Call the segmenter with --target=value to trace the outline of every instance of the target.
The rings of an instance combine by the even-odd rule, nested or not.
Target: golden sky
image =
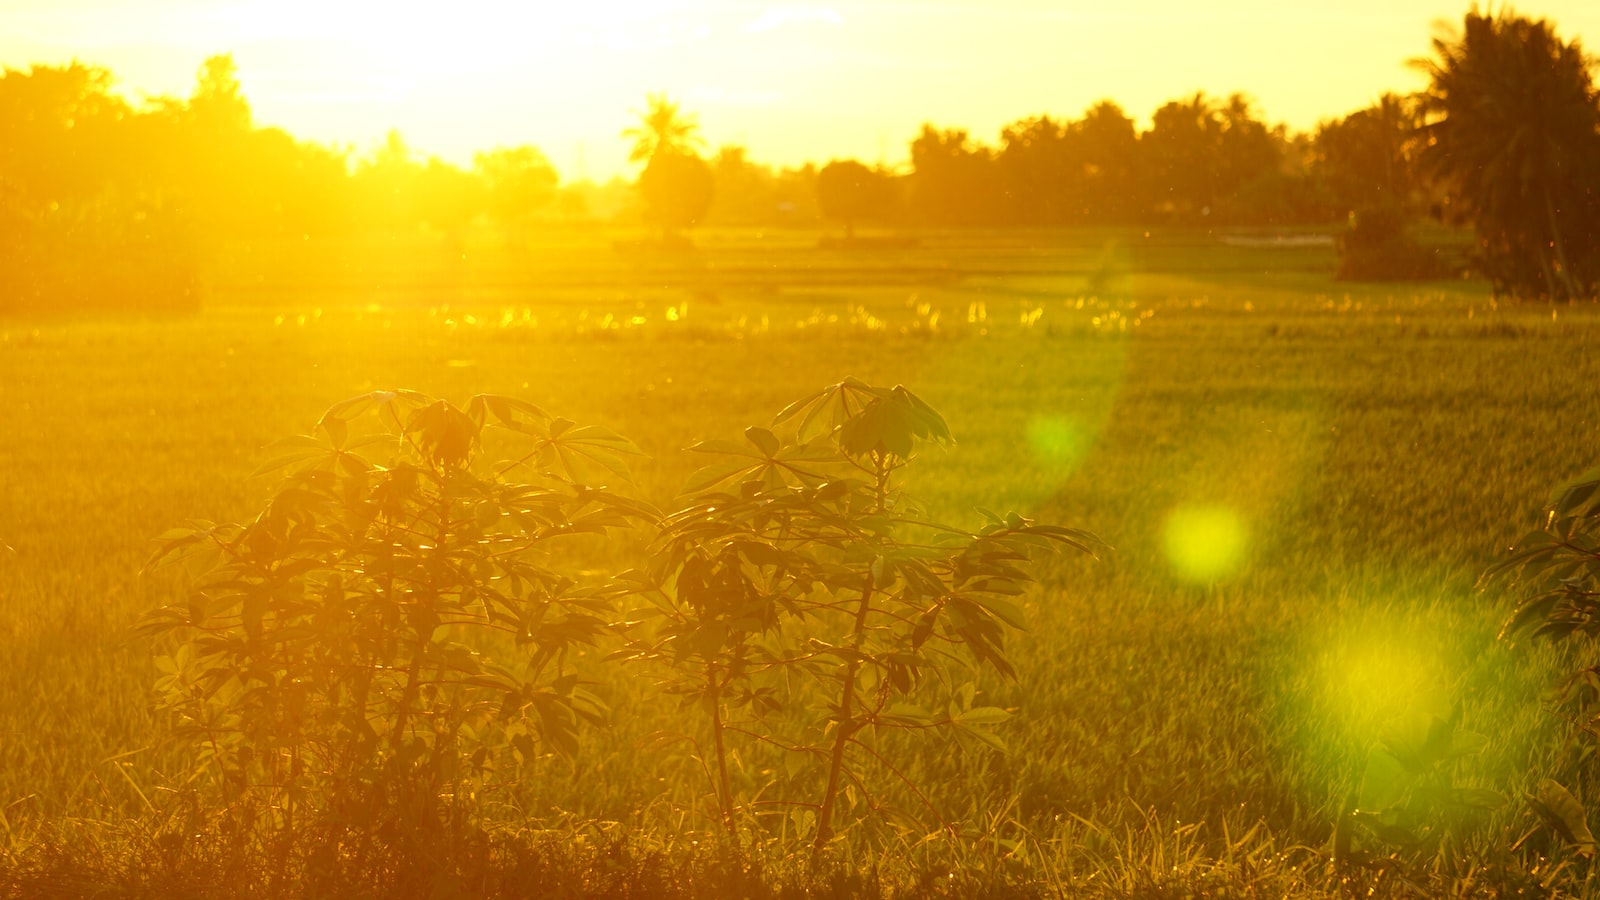
[[[819,2],[638,2],[634,0],[449,0],[0,0],[0,67],[81,60],[108,67],[127,96],[187,95],[204,57],[231,52],[258,124],[281,126],[301,137],[370,150],[394,127],[420,152],[466,164],[475,150],[530,143],[546,152],[566,180],[625,172],[627,144],[619,135],[650,92],[665,92],[699,117],[708,148],[738,142],[759,162],[784,164],[852,157],[899,163],[922,122],[961,127],[992,143],[1005,123],[1039,112],[1073,118],[1098,99],[1111,98],[1142,124],[1160,103],[1201,90],[1219,97],[1239,90],[1253,97],[1267,118],[1299,130],[1366,105],[1386,90],[1413,90],[1423,83],[1404,61],[1427,53],[1435,21],[1459,22],[1469,3],[1422,0],[827,0]],[[1600,0],[1543,0],[1516,6],[1522,14],[1552,18],[1564,38],[1600,37]]]

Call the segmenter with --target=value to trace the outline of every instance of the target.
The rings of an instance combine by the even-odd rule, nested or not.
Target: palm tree
[[[1418,118],[1415,102],[1387,92],[1373,106],[1351,113],[1342,119],[1321,123],[1313,142],[1317,169],[1326,177],[1339,211],[1346,213],[1389,206],[1405,211],[1413,200],[1418,144]]]
[[[1593,238],[1600,215],[1595,208],[1600,182],[1600,108],[1590,74],[1590,62],[1576,43],[1564,44],[1545,20],[1532,21],[1503,11],[1495,16],[1468,12],[1462,34],[1437,36],[1432,43],[1437,58],[1416,61],[1432,81],[1421,101],[1424,167],[1452,188],[1471,216],[1497,286],[1527,291],[1542,281],[1545,296],[1578,298],[1593,284],[1598,247]]]
[[[630,162],[645,162],[662,153],[692,155],[704,144],[697,132],[699,127],[696,117],[681,112],[678,104],[668,100],[665,94],[652,94],[647,96],[648,106],[644,113],[635,112],[639,119],[639,124],[622,132],[623,137],[634,139],[634,144],[629,157]]]

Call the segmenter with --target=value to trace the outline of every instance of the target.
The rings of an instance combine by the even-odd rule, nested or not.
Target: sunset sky
[[[546,152],[566,180],[627,172],[625,141],[618,136],[650,92],[665,92],[699,117],[708,148],[742,143],[756,161],[783,165],[853,156],[871,162],[901,163],[921,122],[960,127],[991,143],[1004,123],[1041,112],[1073,118],[1098,99],[1112,98],[1142,125],[1160,103],[1201,90],[1220,96],[1239,90],[1253,97],[1268,119],[1300,130],[1366,105],[1386,90],[1413,90],[1423,82],[1404,62],[1427,53],[1435,21],[1459,23],[1468,3],[1442,0],[1208,0],[1069,0],[841,0],[783,5],[725,0],[687,2],[458,0],[427,5],[373,0],[0,0],[0,67],[79,60],[111,69],[126,96],[187,95],[205,56],[231,52],[258,124],[281,126],[302,138],[351,146],[364,155],[395,127],[417,151],[466,164],[475,150],[531,143]],[[1563,38],[1600,38],[1600,1],[1543,0],[1515,7],[1524,14],[1552,18]]]

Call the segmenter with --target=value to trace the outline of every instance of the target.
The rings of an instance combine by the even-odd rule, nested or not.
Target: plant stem
[[[733,805],[724,736],[725,728],[720,709],[720,696],[723,685],[717,681],[714,665],[707,664],[707,680],[710,687],[709,700],[711,707],[713,738],[718,770],[718,789],[723,823],[731,838],[737,843],[737,834],[734,823]]]
[[[411,713],[420,693],[420,672],[427,649],[433,638],[433,632],[418,628],[415,633],[416,645],[407,670],[406,681],[391,734],[391,752],[398,753]],[[442,566],[445,561],[450,535],[450,503],[448,485],[449,472],[436,473],[439,491],[437,506],[438,529],[432,553],[435,562]],[[431,580],[435,584],[442,584],[446,580],[435,575]],[[430,593],[424,596],[431,601],[433,595]],[[436,766],[439,758],[435,756],[433,762]]]
[[[874,574],[869,570],[864,580],[856,613],[851,643],[852,655],[845,664],[836,732],[831,750],[828,776],[818,814],[817,831],[813,842],[811,866],[815,868],[826,845],[834,834],[833,821],[847,746],[862,725],[855,717],[856,684],[860,668],[861,652],[865,642],[867,621],[876,587]],[[888,453],[874,452],[872,457],[875,475],[874,514],[881,514],[887,506],[888,481],[892,468],[892,458]]]
[[[859,668],[859,653],[864,640],[864,626],[873,593],[873,577],[868,574],[857,612],[852,648],[857,653],[845,663],[836,732],[831,750],[828,777],[819,809],[817,829],[812,848],[812,867],[816,866],[826,845],[833,836],[832,820],[836,805],[847,745],[859,727],[854,715],[856,684]]]

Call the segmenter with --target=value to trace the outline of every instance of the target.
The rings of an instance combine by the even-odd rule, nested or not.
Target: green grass
[[[1507,307],[1474,282],[1355,286],[1330,282],[1331,249],[1230,248],[1201,233],[926,235],[921,246],[884,255],[814,251],[807,236],[706,235],[699,260],[617,261],[603,234],[520,256],[472,244],[466,271],[419,251],[245,248],[215,274],[208,312],[173,320],[0,321],[0,647],[0,872],[46,872],[50,851],[153,877],[135,824],[164,802],[183,769],[149,715],[152,647],[128,630],[167,587],[139,574],[156,534],[185,519],[241,520],[268,488],[247,477],[268,441],[307,429],[331,402],[374,387],[404,386],[459,400],[481,390],[508,393],[629,435],[651,455],[636,470],[640,494],[665,505],[697,462],[679,448],[765,420],[790,400],[845,375],[910,386],[947,416],[958,444],[920,460],[912,488],[938,515],[976,522],[972,506],[1014,510],[1096,532],[1113,548],[1099,561],[1061,558],[1027,602],[1032,628],[1013,639],[1019,680],[981,679],[988,702],[1018,710],[1003,731],[1011,752],[955,752],[938,740],[911,747],[913,777],[970,837],[932,840],[859,830],[846,834],[843,859],[898,894],[965,892],[958,880],[926,881],[940,864],[1017,889],[1122,896],[1255,889],[1269,895],[1337,890],[1324,854],[1337,816],[1383,730],[1419,712],[1462,708],[1462,726],[1493,736],[1488,751],[1459,763],[1456,781],[1515,793],[1570,764],[1541,696],[1560,666],[1554,650],[1494,639],[1507,599],[1475,588],[1476,575],[1535,521],[1548,489],[1596,463],[1600,321],[1593,308]],[[649,732],[695,727],[630,674],[605,687],[618,715],[608,730],[589,734],[577,764],[550,759],[504,833],[579,835],[592,821],[688,895],[708,871],[679,836],[711,829],[697,761],[646,747]],[[1519,827],[1514,812],[1476,823],[1482,848]],[[1206,532],[1185,544],[1184,522],[1230,522],[1231,549]],[[581,873],[605,853],[567,839],[560,852]],[[1190,547],[1208,581],[1173,561],[1172,547]],[[762,885],[785,885],[780,847]]]

